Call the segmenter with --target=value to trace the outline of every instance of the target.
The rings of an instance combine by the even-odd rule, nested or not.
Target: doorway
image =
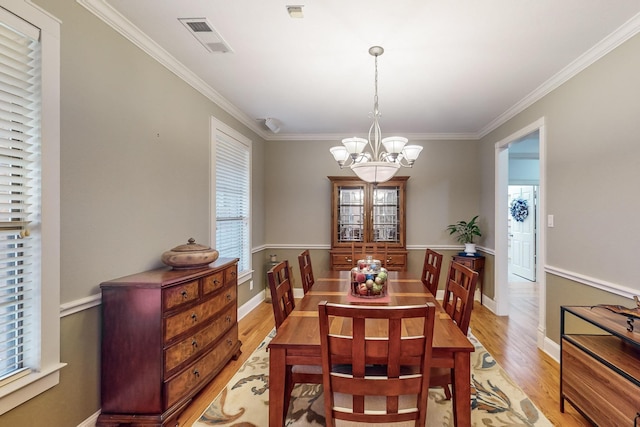
[[[537,341],[539,347],[543,347],[546,333],[545,320],[546,313],[545,298],[545,284],[543,271],[545,254],[545,229],[539,225],[545,211],[544,205],[545,185],[544,179],[545,139],[544,117],[495,144],[495,162],[496,166],[495,189],[495,221],[496,239],[495,262],[495,311],[497,315],[508,315],[510,302],[509,280],[514,260],[520,268],[519,273],[528,280],[536,281],[538,289],[538,330]],[[510,207],[513,200],[526,200],[527,213],[523,221],[518,221],[513,218]],[[517,231],[520,235],[510,235]]]
[[[508,188],[507,192],[509,212],[507,219],[508,237],[508,261],[509,272],[532,282],[536,282],[536,262],[538,218],[537,212],[540,175],[539,144],[539,129],[536,130],[508,144]]]

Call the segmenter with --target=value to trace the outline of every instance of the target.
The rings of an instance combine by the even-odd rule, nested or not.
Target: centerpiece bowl
[[[366,259],[358,260],[356,267],[352,268],[351,273],[351,295],[361,298],[380,298],[386,296],[387,292],[387,280],[388,276],[386,268],[381,267],[380,261],[369,257]]]

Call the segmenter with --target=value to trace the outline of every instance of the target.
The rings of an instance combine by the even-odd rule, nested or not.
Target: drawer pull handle
[[[195,348],[199,347],[198,346],[198,344],[195,338],[194,340],[193,338],[192,345]]]
[[[232,298],[231,294],[228,294],[227,293],[226,298],[229,303],[232,299]]]
[[[191,317],[194,323],[195,322],[197,321],[197,315],[196,313],[192,313]]]
[[[182,297],[185,299],[187,299],[188,295],[187,291],[185,290],[184,289],[181,293]]]
[[[233,344],[233,341],[231,339],[227,339],[227,344],[230,348]]]
[[[197,370],[196,368],[193,372],[193,373],[195,377],[199,377],[200,375],[198,368]]]
[[[217,279],[214,279],[213,281],[214,285],[217,285],[221,282]]]
[[[231,323],[231,316],[227,315],[225,319],[227,323]]]
[[[231,273],[232,278],[234,278],[238,275],[237,274],[235,271]]]
[[[349,257],[345,257],[345,261],[351,263],[352,261],[353,260]]]

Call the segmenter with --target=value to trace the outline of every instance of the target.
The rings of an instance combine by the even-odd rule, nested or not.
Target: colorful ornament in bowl
[[[386,268],[382,268],[379,260],[368,259],[364,260],[358,260],[356,267],[351,270],[351,291],[352,295],[363,298],[378,298],[386,296],[386,285],[388,276]]]

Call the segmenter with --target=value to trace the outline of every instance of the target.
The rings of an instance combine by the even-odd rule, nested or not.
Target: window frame
[[[27,375],[0,386],[0,415],[5,413],[32,398],[44,392],[59,383],[59,370],[66,365],[60,362],[60,22],[36,5],[27,0],[4,0],[1,8],[20,19],[40,28],[41,52],[41,88],[42,92],[41,107],[41,177],[42,181],[41,214],[41,250],[40,263],[39,292],[35,306],[39,308],[34,325],[39,327],[40,351],[38,367]]]
[[[249,184],[248,198],[247,202],[248,208],[248,239],[246,251],[248,258],[246,261],[246,270],[238,272],[238,284],[244,283],[252,278],[253,269],[252,264],[252,252],[251,248],[252,242],[252,209],[251,205],[252,197],[252,141],[234,129],[214,117],[211,117],[210,128],[211,132],[210,151],[210,217],[212,218],[210,230],[210,241],[213,248],[215,246],[217,221],[216,216],[216,160],[216,143],[218,136],[223,135],[234,140],[243,145],[247,148],[249,156],[248,174]],[[223,256],[226,254],[219,254]]]

